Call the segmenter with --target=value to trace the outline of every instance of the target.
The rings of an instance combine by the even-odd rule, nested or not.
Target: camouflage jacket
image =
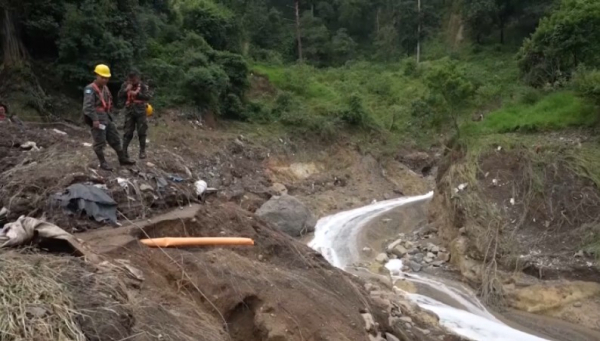
[[[119,104],[125,107],[127,112],[131,110],[137,113],[145,113],[146,105],[153,95],[146,84],[140,83],[136,86],[134,86],[132,90],[136,90],[138,86],[142,88],[137,95],[132,95],[131,99],[127,90],[128,82],[124,82],[122,85],[118,95]]]

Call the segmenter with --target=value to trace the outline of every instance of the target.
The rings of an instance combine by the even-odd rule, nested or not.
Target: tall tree
[[[19,20],[19,12],[22,8],[17,1],[4,0],[0,4],[2,9],[0,12],[0,27],[2,59],[4,66],[10,68],[23,62],[27,56],[27,52],[22,41],[21,32],[21,28]]]
[[[303,59],[302,40],[301,36],[300,15],[300,7],[299,0],[294,0],[295,2],[295,14],[296,30],[296,34],[298,53],[298,59],[300,63],[303,63]]]

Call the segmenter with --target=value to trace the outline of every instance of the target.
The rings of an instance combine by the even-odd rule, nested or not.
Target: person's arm
[[[151,92],[146,84],[141,83],[140,86],[140,90],[138,94],[137,95],[137,99],[144,101],[148,101],[152,99],[152,92]]]
[[[128,83],[126,82],[124,82],[121,87],[118,93],[117,99],[118,101],[118,105],[121,107],[125,106],[127,100],[128,94],[127,95],[128,89]]]
[[[12,122],[22,127],[24,126],[24,124],[16,115],[12,115],[10,118],[11,122]]]
[[[94,124],[94,126],[97,126],[98,118],[95,107],[95,98],[96,94],[92,88],[88,86],[84,90],[83,111],[84,115],[90,118]]]

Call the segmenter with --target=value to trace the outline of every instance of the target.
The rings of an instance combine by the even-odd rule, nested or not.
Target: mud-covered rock
[[[273,226],[285,233],[294,237],[299,237],[315,230],[316,219],[310,210],[304,204],[294,197],[289,195],[274,196],[257,210],[256,214]]]

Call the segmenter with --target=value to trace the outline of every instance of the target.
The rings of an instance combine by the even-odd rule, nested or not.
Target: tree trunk
[[[299,4],[299,0],[295,0],[295,7],[296,27],[296,34],[298,50],[298,58],[300,63],[303,63],[302,41],[301,39],[300,18]]]
[[[3,63],[6,67],[14,66],[23,62],[27,55],[23,44],[19,37],[13,14],[10,10],[5,8],[2,11],[0,19],[0,34],[2,41]]]
[[[379,33],[380,31],[380,18],[381,8],[380,6],[377,10],[376,19],[376,32]]]
[[[421,63],[420,62],[421,54],[421,32],[422,28],[421,19],[421,0],[418,0],[418,31],[417,54],[417,64]]]

